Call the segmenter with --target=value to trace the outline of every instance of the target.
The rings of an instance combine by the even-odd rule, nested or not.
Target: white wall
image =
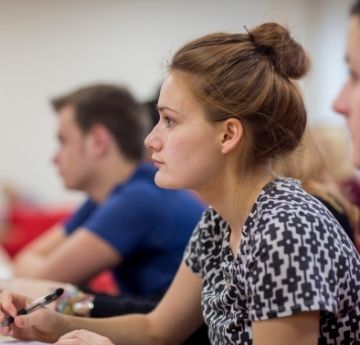
[[[236,0],[12,0],[0,0],[0,182],[11,180],[27,190],[34,191],[44,202],[75,201],[73,194],[64,191],[55,170],[49,161],[56,144],[54,137],[55,118],[48,104],[48,99],[85,83],[97,81],[120,82],[128,86],[141,101],[152,96],[161,78],[165,63],[175,49],[187,40],[212,31],[243,31],[243,25],[252,26],[265,21],[276,20],[288,25],[296,37],[300,39],[313,55],[314,70],[304,84],[305,93],[310,115],[315,120],[337,121],[331,112],[329,105],[345,74],[343,54],[347,15],[351,0],[260,0],[256,1]]]
[[[308,1],[306,6],[307,20],[309,24],[306,33],[307,46],[312,56],[312,69],[305,82],[305,95],[311,119],[313,123],[322,124],[329,122],[339,125],[343,124],[342,118],[334,113],[331,109],[331,105],[347,75],[345,60],[346,35],[349,9],[353,1],[348,0],[342,1],[334,0],[318,1]]]

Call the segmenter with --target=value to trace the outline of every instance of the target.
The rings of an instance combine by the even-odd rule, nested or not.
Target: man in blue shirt
[[[65,224],[55,226],[19,253],[14,262],[14,271],[16,275],[81,284],[104,269],[111,268],[121,289],[125,293],[146,296],[162,295],[168,287],[179,265],[185,245],[203,210],[203,204],[190,192],[159,189],[154,182],[155,169],[152,165],[141,163],[144,156],[143,140],[145,136],[147,119],[142,108],[126,89],[112,85],[94,85],[85,87],[53,100],[53,105],[58,114],[58,124],[57,133],[59,147],[54,157],[54,162],[67,188],[83,191],[88,195],[88,199]]]

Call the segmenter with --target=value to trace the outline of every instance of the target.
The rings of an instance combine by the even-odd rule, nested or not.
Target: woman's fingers
[[[15,305],[16,304],[21,304],[22,301],[25,307],[25,304],[26,298],[21,296],[14,295],[6,291],[2,291],[0,295],[0,318],[1,320],[5,318],[5,316],[9,315],[14,316],[17,314],[17,309]]]

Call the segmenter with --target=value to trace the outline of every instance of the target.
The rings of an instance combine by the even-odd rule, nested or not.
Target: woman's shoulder
[[[256,224],[252,227],[255,238],[261,238],[266,241],[273,241],[277,238],[294,238],[300,244],[304,242],[301,238],[305,239],[314,240],[319,246],[319,242],[325,243],[324,247],[337,246],[345,246],[347,251],[351,250],[352,245],[350,240],[343,230],[334,216],[319,200],[302,189],[300,183],[291,179],[276,179],[268,188],[259,199],[259,203],[257,211]]]
[[[319,209],[326,209],[322,203],[310,194],[305,191],[301,186],[300,181],[290,178],[277,178],[271,181],[263,190],[258,200],[261,205],[265,205],[269,210],[273,210],[277,208],[283,208],[286,210],[306,209],[311,210],[311,207],[315,207],[317,213]]]
[[[257,218],[261,221],[270,222],[276,222],[277,224],[292,223],[296,220],[296,224],[314,224],[318,227],[330,226],[333,227],[339,226],[333,215],[326,207],[323,203],[302,189],[299,181],[289,178],[277,178],[265,187],[258,201],[257,210],[258,214]]]
[[[210,206],[208,208],[204,210],[200,219],[198,223],[198,227],[202,229],[210,229],[216,227],[221,226],[226,223],[215,209]]]

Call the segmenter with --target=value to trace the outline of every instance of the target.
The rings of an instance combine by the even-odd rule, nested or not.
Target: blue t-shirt
[[[156,295],[164,293],[171,282],[181,261],[184,249],[204,209],[204,205],[190,192],[161,189],[155,185],[154,180],[156,168],[148,164],[141,164],[131,178],[126,182],[115,187],[106,200],[100,204],[88,199],[65,224],[65,230],[69,235],[77,229],[83,227],[94,233],[115,248],[123,258],[122,264],[113,269],[114,276],[121,289],[124,293],[144,295]]]

